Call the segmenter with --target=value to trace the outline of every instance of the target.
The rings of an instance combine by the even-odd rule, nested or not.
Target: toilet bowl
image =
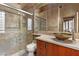
[[[34,56],[34,53],[36,49],[36,43],[33,42],[29,44],[26,46],[27,53],[28,51],[28,56]]]

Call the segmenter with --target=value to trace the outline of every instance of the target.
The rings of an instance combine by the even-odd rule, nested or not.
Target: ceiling
[[[27,9],[34,8],[39,8],[48,4],[44,3],[17,3],[19,4],[23,7],[21,8],[29,8]]]
[[[21,8],[26,11],[31,12],[33,12],[33,10],[38,9],[48,4],[46,3],[19,3],[17,4],[21,5]]]

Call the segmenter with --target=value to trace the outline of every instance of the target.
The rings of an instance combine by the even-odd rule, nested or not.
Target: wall
[[[77,24],[76,20],[77,21],[76,17],[76,13],[78,9],[77,6],[79,5],[75,4],[62,4],[62,7],[60,13],[61,11],[61,18],[60,22],[61,20],[60,24],[63,20],[63,17],[70,17],[74,16],[75,18],[75,32],[76,30],[76,24],[77,26],[76,22]],[[62,31],[62,23],[60,26],[61,29],[59,30]]]
[[[22,8],[21,5],[20,5],[17,3],[4,3],[14,8],[22,9],[20,8]]]
[[[27,14],[25,14],[13,9],[5,7],[5,6],[0,5],[0,10],[5,11],[6,14],[5,19],[6,19],[5,22],[5,33],[0,33],[0,55],[11,55],[21,50],[26,48],[26,44],[27,44],[31,41],[33,40],[31,39],[29,40],[27,36],[28,36],[27,30],[26,26],[27,28],[27,21],[26,21],[29,16],[30,18],[30,15],[27,16]]]
[[[79,12],[79,6],[78,8],[79,4],[72,4],[64,3],[62,4],[48,4],[47,10],[43,11],[44,12],[39,13],[39,16],[47,19],[47,23],[45,24],[47,24],[46,29],[47,27],[47,31],[62,31],[62,25],[63,17],[67,17],[74,16],[75,18],[75,32],[79,32],[79,29],[77,31],[77,17],[76,12]],[[58,9],[59,7],[60,9],[61,10]],[[79,27],[79,23],[78,26]],[[60,6],[61,6],[61,7],[60,8]],[[59,15],[59,13],[60,13],[60,14]],[[79,17],[78,16],[78,18],[79,18]],[[79,22],[79,21],[78,20],[78,22]]]
[[[47,27],[46,25],[47,31],[46,32],[50,31],[50,33],[54,32],[61,31],[62,33],[62,25],[63,17],[66,17],[75,16],[75,32],[78,32],[76,33],[75,34],[75,38],[78,38],[79,40],[79,32],[78,34],[79,30],[79,22],[77,19],[77,13],[78,11],[78,16],[79,16],[79,8],[79,4],[75,3],[77,4],[72,4],[65,3],[61,4],[48,4],[48,8],[47,6],[48,9],[38,14],[36,14],[44,18],[48,18],[47,19],[46,23],[47,21]],[[58,24],[58,6],[61,6],[60,11],[60,16],[59,14],[60,18],[60,22],[59,20],[60,23]],[[59,25],[59,29],[58,30],[58,25]],[[78,19],[79,20],[79,17],[78,17]],[[78,26],[77,27],[77,25],[78,25]],[[53,32],[51,32],[51,31],[52,31]]]
[[[36,14],[36,15],[45,19],[46,19],[46,31],[59,31],[58,28],[58,6],[57,5],[49,4],[47,6],[43,7],[42,8],[43,11],[41,12],[39,12],[40,8],[38,11]],[[44,8],[45,8],[45,9],[44,10]]]
[[[58,31],[58,7],[57,6],[53,6],[51,3],[48,7],[48,15],[46,16],[48,16],[47,20],[48,24],[47,23],[48,27],[48,31]]]
[[[46,31],[46,25],[47,15],[47,11],[41,12],[40,14],[39,9],[37,9],[35,10],[34,19],[34,30],[35,32],[40,31]]]

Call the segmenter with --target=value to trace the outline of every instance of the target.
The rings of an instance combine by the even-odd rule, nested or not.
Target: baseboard
[[[27,50],[24,49],[22,50],[20,50],[20,51],[13,54],[10,56],[22,56],[25,52]]]

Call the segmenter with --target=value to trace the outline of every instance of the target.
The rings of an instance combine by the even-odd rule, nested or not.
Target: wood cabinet
[[[77,50],[69,48],[62,46],[51,43],[45,42],[46,41],[37,40],[37,56],[79,56],[79,50]]]
[[[37,41],[37,56],[45,56],[46,54],[46,42],[38,40]]]
[[[58,53],[57,50],[58,52],[57,46],[54,44],[47,43],[46,45],[47,45],[46,49],[47,51],[47,55],[49,56],[53,56],[51,55],[55,56],[59,54]],[[53,45],[53,46],[52,47],[52,45]],[[56,52],[57,52],[57,53],[56,53]]]

